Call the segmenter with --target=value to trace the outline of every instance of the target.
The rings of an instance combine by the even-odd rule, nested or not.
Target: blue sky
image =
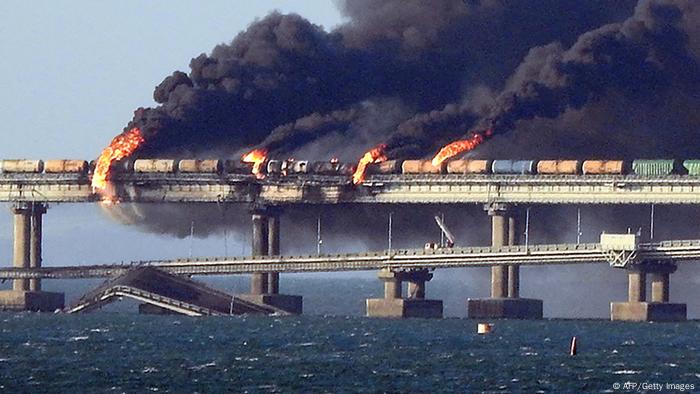
[[[217,44],[230,41],[251,22],[274,10],[299,13],[315,23],[331,28],[342,21],[332,1],[319,0],[189,1],[26,1],[0,1],[0,117],[3,121],[0,133],[0,158],[67,158],[94,159],[132,117],[135,108],[154,105],[152,97],[153,88],[175,69],[186,70],[191,58],[210,50]],[[224,237],[190,241],[141,233],[138,229],[114,223],[102,215],[96,205],[61,205],[51,207],[45,219],[44,257],[46,265],[81,264],[164,257],[184,257],[192,246],[195,255],[224,255]],[[12,224],[9,209],[1,209],[0,214],[0,261],[10,263]],[[249,251],[245,233],[228,239],[228,252],[239,254]]]

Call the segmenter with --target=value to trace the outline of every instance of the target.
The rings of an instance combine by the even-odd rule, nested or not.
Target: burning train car
[[[700,159],[682,160],[655,160],[641,159],[629,161],[617,160],[501,160],[457,159],[444,162],[436,166],[429,160],[389,160],[366,164],[366,175],[430,175],[463,176],[504,175],[577,176],[625,175],[636,176],[700,176]],[[110,167],[110,174],[160,174],[183,175],[211,174],[220,176],[231,175],[249,175],[254,174],[255,163],[229,159],[125,159],[114,161]],[[319,176],[352,177],[356,170],[353,164],[341,163],[336,160],[327,161],[285,160],[265,160],[259,163],[259,175],[272,178],[311,176]],[[96,172],[97,161],[88,162],[83,160],[0,160],[0,173],[13,174],[34,174],[38,173],[92,175]]]

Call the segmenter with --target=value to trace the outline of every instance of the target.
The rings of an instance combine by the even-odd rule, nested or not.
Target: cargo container
[[[625,162],[618,160],[586,160],[583,164],[583,171],[582,169],[584,175],[606,175],[604,174],[613,175],[621,175],[626,173]]]
[[[634,160],[632,164],[632,168],[635,174],[643,176],[657,176],[670,175],[675,173],[679,174],[684,172],[678,161],[670,159],[668,160]]]
[[[581,174],[582,168],[582,162],[577,160],[540,160],[537,164],[537,174]]]
[[[23,160],[2,160],[0,165],[2,172],[7,173],[39,173],[43,172],[44,168],[44,162],[41,160]]]
[[[373,163],[368,165],[366,171],[367,174],[400,174],[402,170],[402,161],[398,160],[388,160],[383,162],[377,163]]]
[[[139,173],[174,173],[178,166],[178,160],[156,159],[138,159],[134,161],[134,172]]]
[[[536,161],[532,160],[494,160],[492,166],[492,173],[497,174],[536,174]]]
[[[81,160],[47,160],[44,164],[44,173],[73,173],[86,174],[89,169],[89,165],[87,161]]]
[[[178,170],[182,173],[221,173],[223,170],[223,165],[221,160],[211,159],[200,160],[190,159],[184,159],[179,161],[178,166]]]
[[[688,175],[695,176],[700,176],[700,159],[691,159],[683,161],[683,166],[687,171]]]
[[[405,160],[402,164],[402,173],[407,174],[441,174],[445,172],[446,168],[446,163],[442,163],[439,167],[434,166],[430,160]]]
[[[490,172],[492,163],[490,160],[480,160],[464,159],[462,160],[456,160],[450,161],[447,165],[447,173],[452,174],[487,174]]]

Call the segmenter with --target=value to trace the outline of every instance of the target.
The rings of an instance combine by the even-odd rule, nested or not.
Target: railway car
[[[627,168],[624,161],[618,160],[586,160],[583,164],[582,171],[583,175],[623,175],[627,173]]]
[[[41,160],[26,160],[22,159],[18,160],[11,160],[4,160],[0,161],[0,172],[7,173],[42,173],[44,169],[44,162]]]
[[[494,160],[491,169],[493,174],[528,174],[532,175],[537,173],[537,160]]]
[[[309,161],[303,160],[295,160],[289,162],[287,170],[288,174],[305,174],[309,173]]]
[[[136,159],[133,164],[133,171],[136,173],[176,173],[178,166],[178,160],[166,159]]]
[[[444,174],[446,169],[446,163],[443,163],[439,166],[434,166],[430,160],[405,160],[402,164],[402,174]]]
[[[537,164],[537,174],[562,175],[572,175],[581,174],[582,170],[582,162],[578,160],[540,160]]]
[[[44,172],[48,174],[63,173],[68,173],[87,174],[89,170],[89,162],[82,160],[48,160],[44,162]]]
[[[181,173],[198,173],[221,174],[223,171],[223,164],[221,160],[211,159],[198,160],[196,159],[184,159],[179,161],[177,169]]]
[[[339,176],[352,176],[356,170],[356,168],[355,164],[349,163],[343,163],[339,165],[338,170],[337,172]]]
[[[274,176],[279,176],[284,175],[288,172],[289,161],[283,160],[269,160],[266,167],[266,171],[267,175]]]
[[[689,159],[682,162],[684,168],[688,175],[693,176],[700,176],[700,159]]]
[[[331,161],[315,161],[309,163],[308,168],[309,166],[309,172],[318,175],[338,175],[338,171],[341,165],[337,162]]]
[[[366,172],[367,174],[374,175],[393,174],[397,174],[402,172],[402,166],[403,162],[400,160],[389,160],[378,163],[374,163],[367,165]]]
[[[460,160],[453,160],[448,163],[446,170],[448,174],[489,174],[491,170],[492,160],[486,160],[462,159]]]
[[[128,174],[134,172],[134,167],[135,159],[124,159],[122,160],[114,161],[110,167],[110,172],[114,173],[123,174]],[[93,172],[94,172],[94,167],[91,167]],[[95,164],[96,167],[96,161]]]
[[[685,171],[679,160],[668,159],[670,160],[641,160],[639,159],[632,162],[632,170],[636,175],[645,176],[661,176],[675,174],[683,174]]]
[[[225,160],[223,164],[224,164],[224,171],[228,174],[241,174],[243,175],[248,174],[248,175],[252,173],[253,163],[244,163],[239,160],[235,160],[231,159],[232,160]]]

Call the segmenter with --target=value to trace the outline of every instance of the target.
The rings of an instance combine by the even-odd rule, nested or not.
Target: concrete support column
[[[642,270],[631,270],[628,274],[628,302],[646,302],[646,272]]]
[[[33,268],[38,268],[42,266],[42,239],[43,225],[42,223],[43,215],[47,212],[47,208],[45,204],[37,203],[33,203],[31,209],[31,226],[30,249],[30,262],[29,266]],[[29,287],[30,291],[41,291],[41,279],[29,279]]]
[[[425,299],[425,283],[432,279],[432,274],[426,269],[411,270],[394,272],[390,269],[386,268],[379,271],[378,277],[384,283],[384,298],[366,299],[367,316],[374,317],[397,317],[438,318],[442,317],[443,311],[442,301]],[[403,297],[402,282],[408,282],[408,298]]]
[[[669,288],[670,274],[667,272],[652,272],[651,275],[651,284],[652,302],[667,303],[669,302]]]
[[[611,302],[611,320],[630,321],[685,321],[687,317],[687,304],[669,303],[669,284],[670,274],[676,271],[676,265],[672,263],[644,262],[629,272],[629,297],[628,302]],[[651,285],[651,300],[646,300],[646,274],[650,275]]]
[[[384,298],[388,300],[397,299],[402,299],[402,280],[400,276],[396,273],[388,269],[381,269],[378,275],[379,279],[384,283]]]
[[[395,278],[393,279],[384,279],[384,295],[385,299],[398,299],[402,298],[402,282]]]
[[[497,247],[504,246],[508,240],[508,230],[509,222],[507,214],[507,206],[500,204],[494,204],[487,207],[489,216],[492,218],[492,246]],[[491,267],[491,298],[504,298],[508,296],[508,267],[500,265]]]
[[[262,211],[254,211],[252,215],[252,256],[263,256],[268,255],[269,246],[268,245],[268,217]],[[251,279],[251,294],[256,295],[264,294],[268,288],[268,277],[266,273],[253,273]]]
[[[30,268],[30,253],[31,231],[31,207],[27,204],[21,203],[14,206],[12,209],[14,216],[13,266],[17,268]],[[29,280],[25,279],[17,279],[13,281],[13,290],[20,291],[28,291],[30,287]]]
[[[520,269],[519,265],[510,265],[508,268],[508,298],[519,298],[519,287],[520,277],[519,279]],[[508,218],[508,245],[511,246],[518,245],[520,241],[519,219],[516,213],[512,213]]]
[[[275,256],[280,255],[280,216],[278,212],[274,212],[269,216],[268,223],[268,255]],[[267,294],[279,294],[279,272],[271,272],[267,274],[268,278],[268,285]]]

